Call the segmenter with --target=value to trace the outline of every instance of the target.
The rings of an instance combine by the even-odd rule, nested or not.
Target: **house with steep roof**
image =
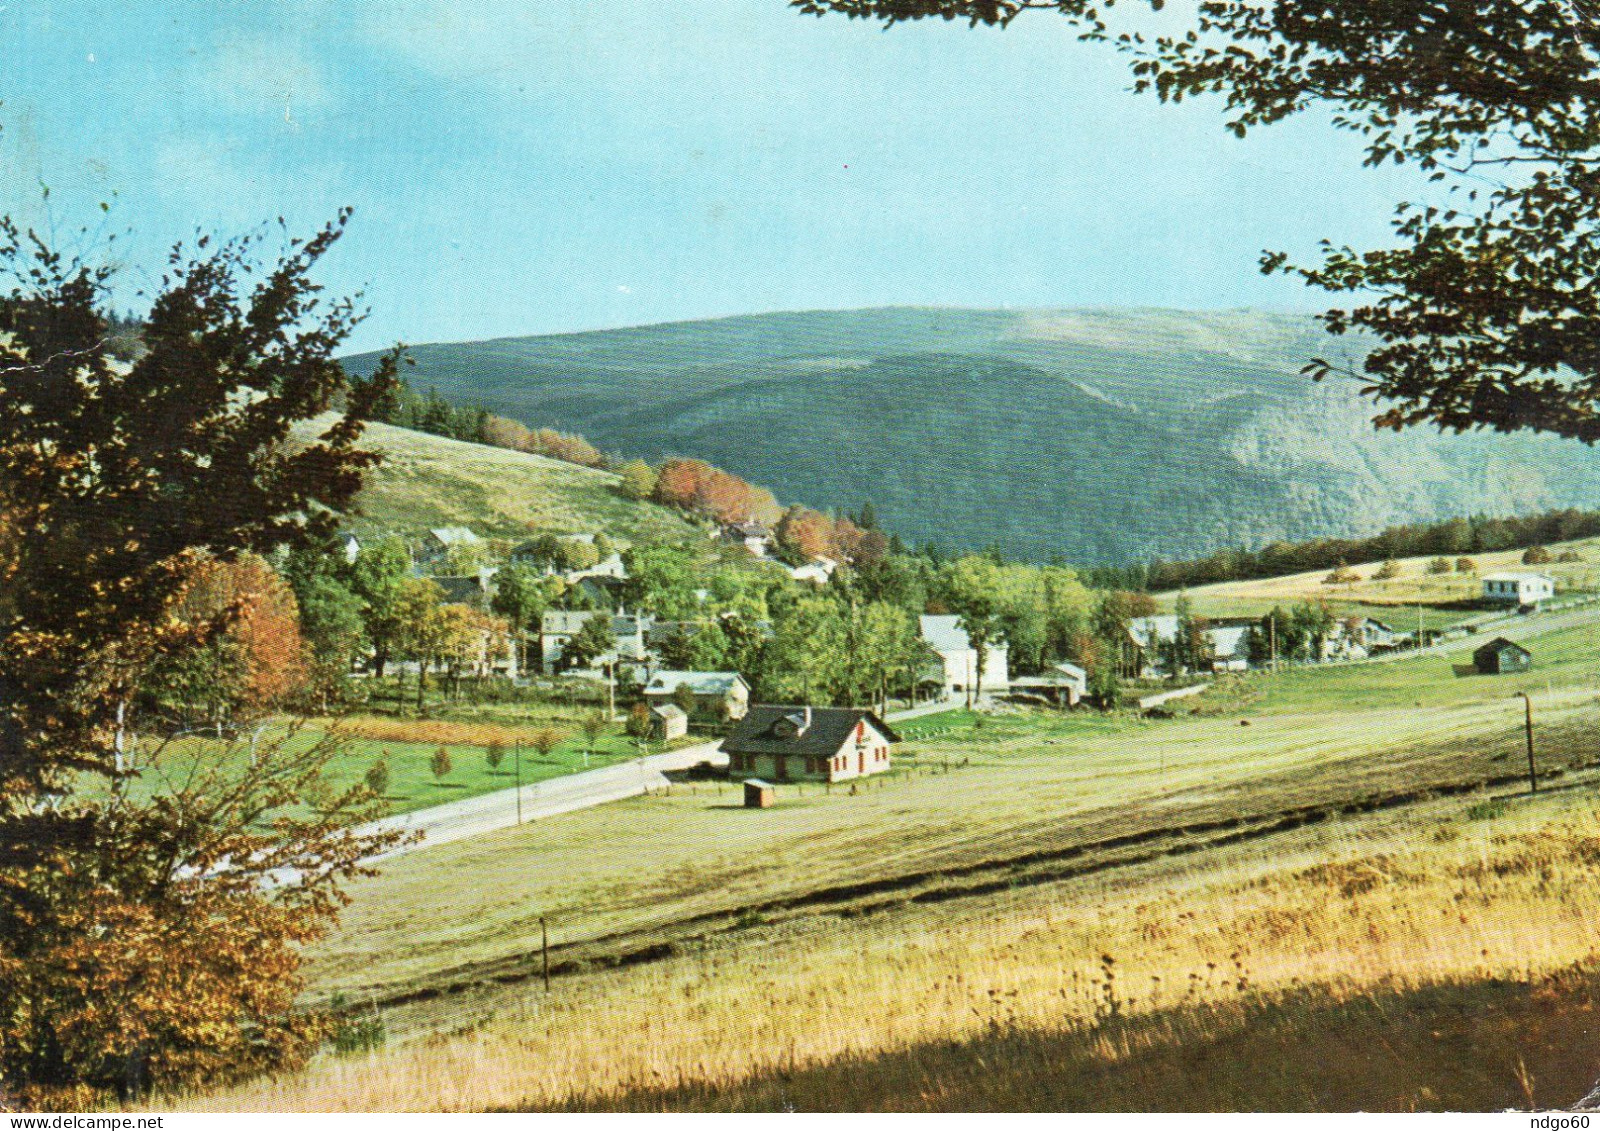
[[[851,708],[821,708],[806,706],[760,705],[752,708],[731,736],[720,745],[729,758],[730,774],[737,778],[754,778],[772,781],[816,780],[835,782],[888,771],[891,767],[891,745],[900,741],[900,736],[872,710]]]
[[[470,529],[462,526],[450,526],[430,529],[423,538],[416,554],[417,565],[423,569],[430,571],[446,563],[452,550],[459,548],[474,549],[483,546],[483,540]]]

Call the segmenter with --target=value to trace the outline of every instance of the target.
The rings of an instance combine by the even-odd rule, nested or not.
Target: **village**
[[[777,634],[772,619],[747,612],[765,601],[729,606],[704,585],[702,573],[773,591],[772,603],[851,584],[853,563],[818,554],[791,565],[770,526],[750,520],[707,525],[701,572],[689,570],[673,616],[628,604],[659,605],[661,593],[639,584],[628,563],[651,563],[652,550],[612,541],[604,532],[541,535],[518,541],[480,535],[467,526],[433,527],[411,541],[381,534],[342,535],[336,551],[352,569],[379,540],[401,547],[407,575],[433,588],[438,610],[458,613],[466,634],[450,653],[399,649],[382,659],[370,648],[351,657],[352,677],[371,684],[390,680],[403,713],[407,676],[417,683],[419,705],[429,664],[436,666],[448,704],[497,684],[537,699],[592,702],[597,718],[623,729],[643,758],[651,751],[700,751],[704,760],[673,759],[674,775],[697,767],[756,783],[750,804],[772,804],[767,782],[839,782],[892,771],[893,721],[949,711],[1101,710],[1114,705],[1169,718],[1175,705],[1205,691],[1214,677],[1376,661],[1467,640],[1476,672],[1525,672],[1533,660],[1528,648],[1493,633],[1494,626],[1524,623],[1544,610],[1588,603],[1590,595],[1536,568],[1494,569],[1479,575],[1470,561],[1416,563],[1417,573],[1465,575],[1476,596],[1449,625],[1421,625],[1407,631],[1396,626],[1411,611],[1400,605],[1387,620],[1361,611],[1338,615],[1323,598],[1257,615],[1196,615],[1189,595],[1179,592],[1173,613],[1156,613],[1130,600],[1113,649],[1090,650],[1088,660],[1115,672],[1096,681],[1085,664],[1059,658],[1017,664],[1003,628],[975,647],[962,614],[917,611],[905,653],[881,658],[886,672],[861,706],[830,694],[759,699],[760,676],[732,665],[694,667],[696,655],[738,656],[738,649],[709,650],[703,642],[743,634],[769,645]],[[525,593],[531,584],[545,595],[539,612],[518,624],[506,592]],[[1343,566],[1319,584],[1345,591],[1362,579]],[[1390,561],[1369,571],[1381,585],[1403,569]],[[767,673],[766,686],[794,688]],[[1540,550],[1519,555],[1522,561],[1540,561]]]

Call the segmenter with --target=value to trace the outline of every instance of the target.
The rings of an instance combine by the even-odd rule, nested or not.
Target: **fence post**
[[[1523,698],[1525,706],[1525,732],[1530,794],[1537,792],[1537,787],[1531,706],[1531,697],[1526,691],[1516,693]]]

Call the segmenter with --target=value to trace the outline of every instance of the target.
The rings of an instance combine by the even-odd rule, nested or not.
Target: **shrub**
[[[1372,576],[1374,580],[1388,580],[1400,577],[1403,571],[1401,565],[1393,557],[1384,561]]]
[[[1521,560],[1523,564],[1530,565],[1547,564],[1552,560],[1549,552],[1544,546],[1532,546],[1527,549],[1522,556]]]
[[[504,760],[505,756],[505,748],[504,743],[496,739],[489,742],[485,749],[485,756],[487,764],[491,771],[497,770]]]
[[[1476,573],[1477,569],[1475,561],[1469,557],[1458,557],[1455,563],[1455,569],[1457,573],[1466,574]]]
[[[443,746],[439,746],[432,757],[430,764],[431,771],[436,778],[441,781],[450,774],[453,767],[449,750]]]
[[[1436,575],[1447,574],[1452,571],[1452,565],[1448,558],[1444,557],[1436,557],[1429,562],[1427,569],[1428,573]]]
[[[365,783],[370,790],[381,797],[386,794],[390,783],[390,772],[387,760],[387,751],[382,756],[371,764],[365,774]]]

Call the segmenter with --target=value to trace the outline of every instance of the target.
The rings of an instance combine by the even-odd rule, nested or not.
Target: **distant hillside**
[[[384,461],[371,475],[356,502],[352,528],[391,530],[414,533],[440,525],[465,524],[483,534],[513,537],[527,533],[531,527],[561,533],[604,532],[629,542],[672,540],[691,535],[694,529],[666,507],[624,499],[613,490],[616,475],[524,453],[458,441],[380,424],[369,425],[362,445],[383,452]],[[314,434],[319,422],[312,422],[301,429],[303,435]]]
[[[419,346],[412,383],[532,424],[580,432],[602,448],[655,460],[671,454],[701,457],[775,491],[783,500],[844,509],[871,499],[884,526],[913,541],[974,548],[996,542],[1014,555],[1108,564],[1157,556],[1190,557],[1228,546],[1374,532],[1386,526],[1471,512],[1510,513],[1592,504],[1600,487],[1600,456],[1578,445],[1544,438],[1374,433],[1370,406],[1347,384],[1314,385],[1298,373],[1311,356],[1349,356],[1360,343],[1326,337],[1311,318],[1250,312],[893,310],[761,315],[591,333]]]

